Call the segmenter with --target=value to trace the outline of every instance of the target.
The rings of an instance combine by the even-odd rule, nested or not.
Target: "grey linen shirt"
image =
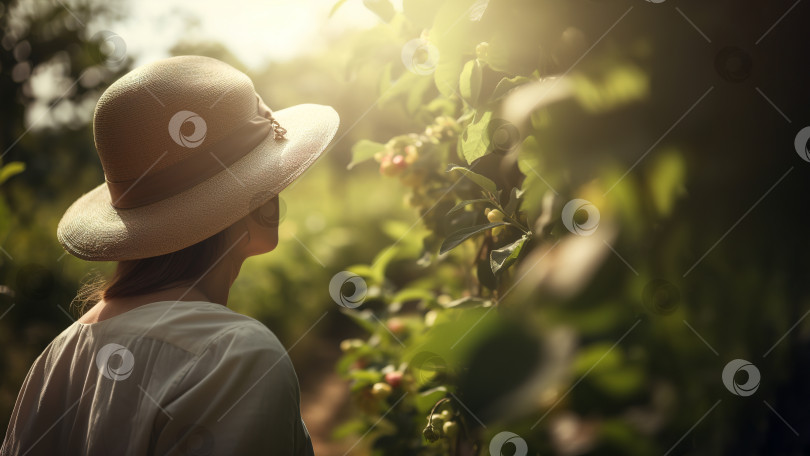
[[[197,301],[163,301],[144,305],[102,321],[90,324],[74,323],[53,340],[31,367],[17,399],[0,455],[234,455],[312,455],[313,451],[309,435],[301,417],[299,384],[292,364],[282,344],[270,330],[255,319],[239,314],[220,304]]]

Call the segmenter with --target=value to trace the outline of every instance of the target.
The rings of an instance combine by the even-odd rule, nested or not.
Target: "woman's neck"
[[[238,274],[244,260],[230,257],[218,262],[203,276],[197,279],[194,283],[178,285],[168,289],[131,296],[106,298],[102,299],[82,316],[78,321],[86,324],[98,322],[136,308],[145,304],[164,301],[202,301],[216,303],[227,306],[230,288]]]

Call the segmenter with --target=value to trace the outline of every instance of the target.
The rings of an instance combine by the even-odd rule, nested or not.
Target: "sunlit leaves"
[[[496,86],[491,96],[492,101],[496,101],[508,94],[511,90],[532,80],[523,76],[516,76],[512,78],[506,77],[502,78]]]
[[[437,401],[446,396],[448,391],[446,387],[442,386],[439,386],[420,393],[415,396],[415,402],[417,409],[422,413],[428,413]]]
[[[363,162],[372,158],[376,153],[380,153],[384,151],[385,147],[383,144],[364,139],[357,142],[352,148],[352,160],[347,169],[351,169],[359,163]]]
[[[343,4],[345,4],[347,0],[338,0],[333,6],[328,16],[329,17],[331,18]]]
[[[463,210],[463,209],[472,204],[490,201],[490,200],[481,198],[483,199],[465,200],[461,201],[452,208],[447,214],[449,216]]]
[[[490,140],[488,136],[488,127],[492,117],[492,111],[486,111],[475,117],[473,122],[468,125],[462,133],[460,144],[461,150],[466,161],[470,164],[477,159],[485,155],[489,151]]]
[[[659,214],[663,216],[669,216],[678,197],[685,193],[684,184],[686,166],[681,155],[677,151],[671,150],[660,152],[651,163],[648,182],[651,198]]]
[[[25,170],[25,163],[18,161],[13,161],[1,166],[0,169],[0,185],[15,175],[20,173]]]
[[[516,262],[526,241],[528,240],[528,236],[525,235],[517,240],[499,249],[493,250],[490,254],[490,266],[494,274],[497,274],[505,268],[507,268]]]
[[[495,223],[483,224],[465,228],[457,231],[448,236],[442,244],[440,248],[440,255],[454,248],[471,237],[479,233],[498,226],[506,225],[506,222],[497,222]]]
[[[434,0],[403,0],[402,4],[403,8],[403,12],[409,20],[411,20],[417,27],[428,28],[432,25],[435,14],[441,4],[441,2]]]
[[[588,111],[596,113],[610,110],[620,105],[643,99],[649,94],[649,83],[647,75],[639,68],[629,64],[613,66],[600,79],[578,75],[572,77],[574,93],[580,104]]]
[[[625,357],[621,349],[616,349],[607,343],[597,343],[584,348],[578,355],[573,364],[574,371],[579,375],[589,372],[588,381],[605,393],[615,397],[627,396],[640,388],[644,380],[644,374],[639,366],[631,364]]]
[[[474,59],[467,62],[464,66],[461,73],[459,81],[459,92],[463,99],[472,106],[476,106],[478,101],[481,89],[482,75],[482,66],[478,60]]]
[[[391,20],[395,13],[394,7],[389,0],[363,0],[364,5],[382,19],[382,20],[387,22]]]
[[[450,172],[457,171],[483,189],[493,195],[497,194],[497,186],[492,180],[467,168],[459,166],[450,166],[447,171]]]

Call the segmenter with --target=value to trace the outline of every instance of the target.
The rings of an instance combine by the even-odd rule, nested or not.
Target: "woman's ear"
[[[278,240],[278,229],[280,213],[280,205],[278,194],[276,196],[263,205],[253,211],[243,219],[248,229],[249,235],[249,242],[245,249],[245,253],[246,257],[266,253],[272,251],[277,246]]]

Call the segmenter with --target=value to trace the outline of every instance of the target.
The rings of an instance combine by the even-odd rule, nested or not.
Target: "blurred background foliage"
[[[791,2],[707,2],[619,0],[403,0],[364,0],[380,24],[333,40],[328,50],[249,68],[225,44],[198,38],[180,38],[169,53],[212,55],[249,73],[262,97],[274,108],[309,102],[334,105],[343,122],[331,150],[300,181],[282,193],[286,208],[277,251],[247,261],[231,293],[231,307],[265,322],[290,349],[303,390],[303,412],[319,454],[520,454],[519,438],[533,455],[807,454],[808,403],[808,245],[801,217],[808,165],[795,151],[794,138],[810,122],[802,18],[809,6]],[[4,427],[27,369],[48,342],[77,316],[69,306],[79,283],[93,271],[109,274],[113,264],[90,264],[65,255],[55,238],[55,226],[69,203],[104,179],[91,139],[92,108],[103,89],[134,64],[113,35],[89,34],[80,18],[109,24],[133,6],[124,2],[49,2],[4,0],[0,9],[0,142],[3,152],[0,176],[0,426]],[[733,359],[746,359],[757,367],[762,379],[752,396],[734,396],[720,378],[724,368]],[[330,280],[344,269],[361,276],[368,289],[358,308],[336,304],[358,289],[330,293]],[[489,447],[503,431],[520,436],[498,449]],[[564,208],[575,198],[591,203],[571,213]]]

